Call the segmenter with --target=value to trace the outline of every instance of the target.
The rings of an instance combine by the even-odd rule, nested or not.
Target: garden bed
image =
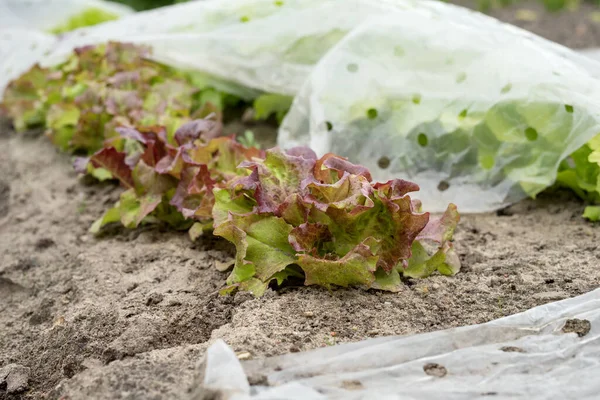
[[[0,312],[0,365],[17,364],[30,368],[28,390],[21,395],[0,394],[7,398],[55,398],[64,393],[72,398],[170,398],[183,395],[194,380],[196,365],[207,345],[221,337],[245,358],[274,355],[381,336],[419,333],[488,321],[525,310],[538,305],[588,292],[599,285],[600,231],[580,217],[584,205],[565,192],[542,196],[537,200],[527,200],[497,213],[463,217],[454,241],[464,267],[455,278],[437,276],[408,282],[399,294],[354,289],[290,288],[255,299],[247,293],[223,298],[216,293],[228,276],[215,268],[232,259],[233,250],[226,241],[210,237],[192,243],[186,234],[152,228],[134,230],[116,229],[99,238],[88,235],[87,228],[118,197],[119,189],[113,184],[89,185],[75,179],[68,156],[58,152],[44,137],[18,137],[5,129],[0,138],[1,157],[0,168],[4,172],[0,189],[0,295],[3,300]]]
[[[108,229],[98,238],[88,233],[89,225],[119,198],[120,189],[112,183],[91,183],[76,177],[69,156],[56,150],[46,138],[33,134],[16,136],[7,126],[0,128],[0,300],[0,395],[0,399],[83,398],[105,399],[132,398],[162,399],[183,398],[199,382],[197,364],[206,349],[215,339],[222,338],[244,359],[288,353],[381,336],[413,334],[489,321],[546,303],[586,293],[600,285],[600,230],[580,217],[585,205],[568,192],[547,193],[534,200],[526,200],[499,212],[463,217],[455,236],[455,245],[463,266],[456,277],[433,276],[422,280],[407,280],[400,293],[346,289],[327,290],[319,287],[289,287],[256,299],[244,292],[228,297],[218,296],[228,274],[217,270],[233,260],[234,250],[227,241],[206,235],[193,243],[186,234],[156,227]],[[517,6],[495,10],[490,13],[574,48],[600,44],[600,26],[590,18],[591,6],[583,4],[578,11],[552,14],[551,20],[536,2],[522,2]],[[262,144],[274,143],[273,129],[251,127]],[[539,14],[535,22],[515,19],[516,9],[528,8]],[[239,124],[227,128],[240,133],[246,128]]]

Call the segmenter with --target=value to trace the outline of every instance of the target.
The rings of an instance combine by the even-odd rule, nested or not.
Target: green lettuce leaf
[[[96,25],[101,23],[119,19],[118,15],[98,8],[93,7],[85,10],[78,14],[71,17],[64,23],[50,30],[51,33],[59,34],[71,31],[79,28]]]

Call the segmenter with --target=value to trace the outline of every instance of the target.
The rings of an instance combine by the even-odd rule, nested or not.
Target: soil
[[[600,230],[580,218],[584,205],[566,193],[547,194],[536,200],[527,200],[496,213],[464,217],[454,241],[463,263],[462,272],[453,278],[437,276],[418,281],[408,281],[402,292],[395,294],[355,289],[326,290],[312,287],[290,288],[255,299],[245,293],[223,298],[216,294],[228,275],[217,271],[216,265],[231,261],[233,254],[230,244],[213,237],[203,237],[193,244],[186,234],[150,227],[130,231],[116,228],[99,238],[88,235],[87,228],[118,196],[119,188],[111,184],[90,184],[76,177],[70,166],[70,156],[58,153],[45,138],[4,134],[0,138],[2,176],[0,203],[0,317],[0,367],[9,366],[28,373],[26,389],[9,394],[6,381],[0,388],[0,398],[97,398],[101,399],[134,398],[182,398],[195,381],[196,366],[208,344],[220,337],[244,358],[269,356],[380,336],[418,333],[483,322],[525,310],[541,304],[585,293],[600,285],[600,271],[597,267],[600,256]]]
[[[585,205],[567,192],[548,193],[535,200],[526,200],[496,213],[464,216],[454,240],[464,266],[455,278],[438,276],[408,281],[402,291],[396,294],[355,289],[288,288],[256,299],[245,293],[223,298],[216,293],[228,276],[215,268],[233,260],[232,246],[210,235],[191,242],[186,234],[153,226],[130,231],[116,227],[98,238],[88,234],[87,229],[118,196],[120,189],[111,183],[93,184],[77,178],[70,166],[70,157],[55,150],[43,135],[15,135],[6,127],[0,128],[0,364],[0,399],[185,399],[198,383],[198,364],[206,348],[218,338],[224,339],[243,359],[270,356],[387,335],[412,334],[489,321],[553,301],[576,296],[597,288],[600,283],[600,230],[580,217]],[[269,130],[260,128],[257,137],[263,144],[272,140]],[[553,39],[572,35],[570,24],[550,25],[566,34]],[[568,329],[585,334],[586,327],[579,321]],[[595,29],[587,39],[592,46],[600,36]],[[443,374],[442,366],[431,366],[431,374]]]
[[[500,20],[525,29],[545,38],[575,49],[595,47],[600,47],[600,8],[596,0],[583,0],[574,8],[566,7],[560,11],[548,11],[541,0],[515,0],[512,5],[503,7],[498,6],[485,9],[481,9],[482,0],[449,0],[448,2],[464,6],[483,12]]]

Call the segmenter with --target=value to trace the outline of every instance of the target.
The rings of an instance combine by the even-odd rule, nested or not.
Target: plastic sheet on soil
[[[272,399],[437,399],[444,400],[480,398],[490,396],[495,399],[596,399],[600,390],[600,319],[600,289],[581,296],[533,308],[525,312],[482,324],[411,336],[388,337],[240,363],[231,349],[221,340],[208,349],[204,362],[204,389],[224,393],[224,398],[261,400]]]
[[[416,0],[203,0],[142,12],[57,37],[37,31],[25,32],[21,26],[0,31],[0,89],[38,60],[45,66],[62,61],[75,47],[115,40],[151,45],[154,59],[180,68],[196,70],[229,82],[229,90],[241,95],[250,89],[297,96],[281,127],[278,140],[281,147],[307,144],[319,153],[335,152],[370,168],[375,180],[403,177],[421,185],[420,197],[428,211],[442,211],[450,201],[457,204],[462,213],[489,211],[536,194],[553,183],[560,162],[600,132],[600,62],[489,17],[438,1]],[[36,16],[44,15],[43,3],[38,2]]]

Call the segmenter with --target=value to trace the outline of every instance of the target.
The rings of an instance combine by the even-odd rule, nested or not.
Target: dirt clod
[[[152,306],[160,304],[163,301],[164,297],[162,294],[157,293],[153,293],[147,298],[146,303],[147,306]]]
[[[0,369],[0,389],[2,386],[6,386],[6,393],[11,394],[21,392],[28,388],[29,384],[28,382],[29,380],[30,369],[19,364],[10,364]]]
[[[428,375],[436,377],[441,378],[447,375],[447,370],[444,366],[434,363],[429,363],[423,366],[423,368],[424,372]]]
[[[591,325],[590,321],[586,320],[576,319],[568,319],[562,329],[563,333],[576,333],[580,337],[584,337],[589,333],[591,329]]]
[[[41,238],[35,242],[35,247],[38,250],[43,250],[51,247],[55,244],[53,240],[49,238]]]
[[[5,216],[8,214],[10,207],[9,201],[10,197],[10,186],[5,182],[0,180],[0,218]]]

